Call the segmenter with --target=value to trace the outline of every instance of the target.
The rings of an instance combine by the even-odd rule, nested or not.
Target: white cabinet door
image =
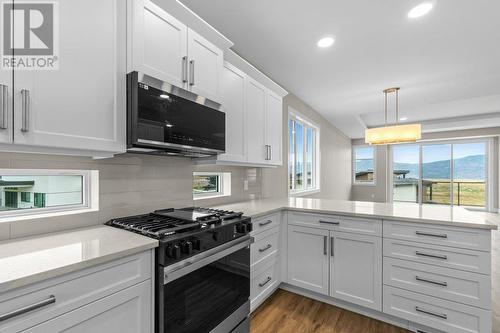
[[[217,102],[221,102],[220,91],[220,78],[223,66],[223,52],[218,48],[196,32],[188,28],[188,47],[189,69],[189,88],[192,92]]]
[[[140,71],[158,79],[168,82],[177,86],[187,88],[187,26],[182,23],[173,17],[149,0],[132,0],[132,11],[131,15],[132,25],[132,38],[129,40],[131,49],[132,63],[128,70]]]
[[[218,156],[219,160],[238,162],[245,162],[246,158],[245,123],[245,74],[230,64],[226,62],[222,70],[221,81],[221,93],[223,109],[226,115],[226,153]]]
[[[9,70],[0,70],[0,143],[11,143],[13,139],[12,134],[13,125],[12,122],[13,118],[12,109],[13,76],[13,72]]]
[[[29,333],[46,332],[57,333],[61,332],[70,333],[106,332],[111,333],[152,333],[152,294],[151,279],[126,289],[50,320],[26,330],[22,332]]]
[[[126,123],[125,119],[126,85],[125,75],[126,67],[126,6],[123,0],[76,0],[72,1],[59,1],[59,70],[21,70],[15,72],[14,103],[14,143],[50,147],[112,152],[125,152]],[[28,103],[23,107],[23,91]]]
[[[247,146],[247,161],[250,163],[258,163],[263,164],[267,163],[266,156],[265,129],[266,107],[266,88],[254,80],[247,76],[246,85],[246,107],[245,114]]]
[[[329,273],[328,241],[329,235],[329,230],[288,225],[288,259],[288,267],[287,282],[292,285],[304,288],[321,294],[328,295],[328,287],[329,283],[328,279]]]
[[[283,117],[282,102],[282,98],[268,91],[267,97],[266,120],[266,141],[269,148],[269,158],[268,163],[274,165],[282,165],[282,125]]]
[[[382,239],[379,237],[331,231],[330,240],[330,296],[356,304],[380,311],[382,310]]]

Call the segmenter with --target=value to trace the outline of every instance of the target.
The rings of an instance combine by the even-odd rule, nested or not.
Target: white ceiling
[[[353,138],[363,137],[363,124],[374,126],[384,123],[382,89],[393,86],[401,86],[400,98],[401,114],[408,117],[408,121],[431,121],[437,119],[479,115],[500,112],[500,0],[435,0],[434,9],[426,16],[412,20],[407,18],[407,11],[424,0],[257,0],[245,1],[223,0],[183,0],[181,1],[235,43],[232,49],[291,92],[313,107],[347,135]],[[333,35],[336,41],[333,47],[326,49],[316,48],[316,41],[325,35]],[[474,126],[473,118],[468,117],[469,128]]]

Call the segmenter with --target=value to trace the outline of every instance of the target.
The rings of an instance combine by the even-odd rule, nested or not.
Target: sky
[[[427,145],[423,146],[423,162],[426,163],[438,161],[447,160],[451,157],[451,145],[447,144],[438,144],[434,145]],[[399,145],[393,146],[394,156],[394,161],[400,163],[418,163],[419,160],[418,145]],[[454,144],[453,155],[454,153],[454,159],[464,158],[462,157],[477,155],[485,155],[486,143],[482,142],[474,143]]]

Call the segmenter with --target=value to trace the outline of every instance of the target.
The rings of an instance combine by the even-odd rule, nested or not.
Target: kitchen
[[[498,33],[497,4],[485,1],[476,4],[466,1],[388,1],[381,5],[362,0],[351,2],[258,2],[146,0],[11,1],[2,3],[3,52],[1,69],[0,160],[0,332],[427,332],[500,332],[498,207],[499,203],[499,46],[488,39]],[[22,68],[35,56],[37,68]]]

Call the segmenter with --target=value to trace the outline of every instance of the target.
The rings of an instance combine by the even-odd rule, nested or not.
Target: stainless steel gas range
[[[253,241],[249,234],[252,229],[251,220],[240,213],[212,209],[192,208],[158,210],[152,213],[114,219],[108,222],[108,225],[128,230],[158,239],[161,243],[156,252],[156,333],[201,333],[205,332],[224,333],[238,333],[249,332],[250,256],[250,245]]]

